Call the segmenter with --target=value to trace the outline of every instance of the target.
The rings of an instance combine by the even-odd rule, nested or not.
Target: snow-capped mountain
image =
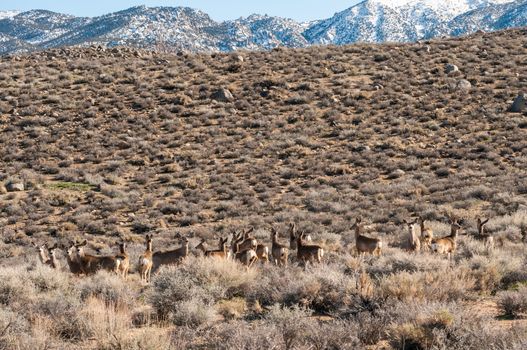
[[[527,26],[527,1],[522,0],[506,3],[490,7],[485,7],[470,11],[459,16],[452,21],[450,34],[457,36],[474,32],[478,30],[490,31],[504,29],[512,27],[516,27]]]
[[[304,34],[309,42],[319,44],[343,44],[360,41],[367,42],[376,42],[393,41],[397,42],[412,41],[425,38],[429,38],[448,33],[449,29],[449,24],[455,17],[472,10],[492,7],[497,4],[511,2],[511,0],[367,0],[337,14],[331,18],[320,22],[308,29]]]
[[[284,18],[256,15],[220,23],[213,20],[205,12],[185,7],[150,7],[141,6],[93,18],[76,17],[43,10],[35,10],[26,12],[0,11],[0,54],[30,51],[54,47],[95,45],[110,46],[124,45],[150,49],[179,50],[209,52],[239,50],[267,50],[278,46],[295,47],[323,44],[334,44],[339,45],[357,42],[406,42],[446,35],[461,35],[480,30],[494,30],[527,25],[527,0],[367,0],[338,13],[331,18],[307,23],[300,23]]]

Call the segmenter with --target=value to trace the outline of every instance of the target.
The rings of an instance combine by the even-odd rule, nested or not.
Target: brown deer
[[[248,268],[250,268],[258,259],[258,257],[255,250],[251,248],[250,248],[243,250],[240,243],[234,243],[233,247],[231,246],[234,258],[234,259],[239,261]]]
[[[160,266],[165,265],[172,265],[181,263],[188,255],[189,251],[189,241],[187,237],[182,237],[178,234],[179,239],[180,247],[176,249],[167,251],[158,251],[153,254],[153,271],[155,272]]]
[[[274,227],[271,230],[271,235],[272,245],[271,250],[272,256],[272,260],[275,265],[283,266],[287,267],[289,250],[286,245],[282,244],[278,242],[278,233]]]
[[[264,264],[269,262],[269,247],[263,244],[257,244],[256,253],[258,257],[259,260]]]
[[[421,247],[421,243],[420,238],[417,233],[417,221],[409,222],[405,220],[404,221],[408,228],[408,250],[411,251],[415,252],[419,252],[419,251]]]
[[[381,239],[377,238],[371,238],[360,234],[360,226],[362,221],[362,217],[357,217],[355,224],[350,229],[355,230],[356,248],[358,254],[361,255],[367,253],[380,256],[382,252],[382,243]]]
[[[77,243],[72,241],[69,246],[66,252],[66,260],[71,273],[78,275],[82,274],[83,272],[81,267],[80,258],[77,251],[77,246],[76,248]]]
[[[94,255],[86,254],[84,248],[87,244],[87,240],[85,240],[80,244],[76,245],[77,251],[78,256],[80,260],[80,264],[82,272],[87,275],[90,274],[94,274],[98,271],[103,269],[112,272],[118,273],[118,264],[116,256],[98,256]]]
[[[220,237],[219,240],[219,248],[221,249],[215,250],[208,250],[206,247],[206,240],[202,239],[199,245],[194,248],[202,251],[206,257],[214,257],[226,259],[229,256],[227,248],[227,244],[228,238],[224,238]]]
[[[53,247],[49,248],[46,243],[45,245],[37,246],[38,253],[39,251],[39,256],[40,260],[43,265],[46,265],[54,269],[60,269],[61,267],[60,261],[56,255],[56,251],[58,247],[57,243]]]
[[[250,235],[254,230],[253,226],[246,231],[242,234],[239,234],[237,239],[236,241],[241,244],[240,245],[241,250],[252,249],[256,251],[258,244],[256,238]]]
[[[494,238],[492,235],[485,233],[485,225],[488,223],[489,219],[484,220],[478,217],[477,220],[477,229],[478,233],[475,237],[479,240],[483,240],[485,244],[485,246],[489,251],[494,249]]]
[[[152,235],[146,235],[146,248],[144,253],[140,256],[138,266],[138,270],[140,274],[141,280],[142,282],[149,283],[151,280],[151,272],[153,264],[152,238]]]
[[[290,223],[289,228],[289,249],[292,250],[296,250],[297,248],[297,238],[296,227],[295,223]],[[303,238],[305,242],[311,242],[312,240],[311,235],[307,235]]]
[[[321,263],[324,252],[323,248],[319,245],[305,244],[304,238],[305,236],[304,232],[301,232],[297,237],[297,260],[304,263],[305,266],[309,262],[316,262]]]
[[[418,216],[418,220],[420,225],[420,229],[421,237],[420,236],[422,250],[429,251],[431,250],[431,244],[434,237],[433,235],[433,231],[429,227],[425,227],[425,219],[424,219],[420,216]]]
[[[455,251],[457,247],[457,243],[456,241],[459,230],[462,228],[458,221],[454,217],[449,217],[449,222],[451,225],[451,231],[450,235],[442,238],[436,238],[432,240],[431,247],[432,251],[441,254],[447,254],[450,261],[451,256]]]
[[[116,257],[117,261],[117,272],[125,279],[127,279],[130,265],[129,255],[126,251],[126,243],[122,241],[119,245],[119,253]]]

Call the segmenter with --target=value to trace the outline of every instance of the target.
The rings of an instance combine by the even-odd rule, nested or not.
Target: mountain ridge
[[[218,22],[202,11],[187,7],[157,7],[137,6],[96,17],[77,17],[45,10],[17,11],[0,11],[0,54],[25,52],[65,46],[130,46],[147,49],[160,49],[174,51],[207,52],[219,52],[241,50],[268,50],[277,47],[303,47],[328,44],[341,45],[359,42],[409,42],[443,36],[457,36],[469,34],[478,30],[490,31],[527,25],[527,0],[445,0],[440,3],[430,0],[365,0],[328,18],[309,22],[299,22],[286,18],[255,14],[233,20]]]

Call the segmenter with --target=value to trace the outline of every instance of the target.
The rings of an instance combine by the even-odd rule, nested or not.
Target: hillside
[[[487,255],[480,244],[463,235],[452,273],[438,282],[444,289],[460,278],[473,281],[469,290],[446,291],[436,306],[427,304],[418,312],[433,313],[434,307],[456,310],[463,303],[497,292],[503,286],[501,276],[524,269],[524,246],[520,241],[526,227],[527,185],[527,113],[507,112],[517,94],[527,91],[527,30],[519,29],[411,44],[365,44],[222,54],[164,54],[125,48],[52,49],[40,53],[0,58],[0,179],[5,185],[22,182],[26,190],[13,193],[0,188],[0,261],[14,268],[34,255],[30,243],[58,242],[61,246],[73,239],[89,238],[91,248],[109,249],[118,239],[130,242],[135,265],[146,233],[155,233],[157,248],[172,245],[175,232],[191,237],[193,248],[202,236],[210,241],[254,225],[257,238],[268,242],[270,224],[283,234],[291,221],[326,246],[333,271],[344,279],[365,271],[382,293],[382,310],[403,310],[387,302],[396,292],[382,283],[382,278],[414,278],[420,283],[447,266],[444,257],[426,255],[409,258],[403,252],[406,230],[402,221],[418,214],[431,221],[437,235],[447,235],[446,212],[464,219],[465,235],[473,233],[475,216],[491,217],[490,231],[495,235],[499,254]],[[355,239],[350,227],[359,215],[366,221],[365,231],[384,240],[388,255],[380,260],[355,261],[349,254]],[[308,307],[353,323],[359,320],[346,303],[351,301],[327,292],[332,301],[306,301]],[[254,293],[246,300],[264,304],[304,305],[302,300],[274,299],[278,292],[263,288],[274,297]],[[374,344],[389,336],[369,333],[373,338],[355,340],[362,346]],[[83,334],[72,339],[62,333],[52,340],[87,341]],[[17,311],[17,304],[1,301],[3,312]],[[244,281],[238,295],[224,294],[224,298],[247,296]],[[481,282],[481,276],[494,268],[491,282]],[[219,341],[215,333],[199,333],[211,342]],[[51,288],[63,288],[68,282],[55,281]],[[320,279],[329,278],[326,270],[316,270]],[[369,325],[384,314],[372,313]],[[447,73],[449,64],[456,65],[460,70]],[[459,342],[448,348],[471,348]],[[28,295],[19,305],[37,300]],[[377,305],[364,303],[362,312]],[[269,267],[268,276],[280,277]],[[191,337],[178,329],[178,336]]]

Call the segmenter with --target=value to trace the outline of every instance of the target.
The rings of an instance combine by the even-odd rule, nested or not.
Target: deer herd
[[[265,263],[270,262],[278,266],[287,267],[291,250],[296,250],[296,258],[299,263],[305,266],[310,263],[321,263],[324,256],[324,248],[319,245],[313,244],[310,235],[306,235],[303,231],[297,232],[295,224],[291,223],[289,227],[289,244],[280,243],[278,231],[272,226],[270,235],[271,249],[266,245],[261,243],[252,235],[254,228],[241,232],[233,232],[229,246],[227,237],[218,237],[218,249],[208,249],[206,240],[202,239],[195,249],[202,252],[205,257],[224,259],[234,259],[249,268],[259,261]],[[126,243],[122,242],[118,244],[119,254],[106,256],[89,254],[85,252],[86,240],[82,242],[71,242],[65,250],[68,267],[73,274],[80,275],[88,275],[93,274],[100,270],[105,270],[116,273],[126,279],[130,268],[130,257],[126,249]],[[462,227],[459,221],[449,215],[450,233],[447,237],[435,238],[432,229],[425,226],[425,220],[419,216],[412,221],[404,221],[408,231],[407,251],[416,252],[423,251],[447,255],[449,260],[457,247],[456,239]],[[137,268],[142,282],[149,283],[151,279],[151,274],[164,265],[176,265],[182,262],[189,254],[189,239],[178,234],[179,247],[173,250],[159,251],[153,251],[153,235],[146,235],[145,249],[138,259]],[[361,232],[362,220],[359,216],[351,228],[355,235],[355,248],[358,255],[370,254],[380,256],[383,248],[382,239],[365,236]],[[57,256],[59,247],[56,243],[52,248],[45,245],[36,246],[39,258],[42,263],[56,269],[61,269],[61,263]],[[484,242],[486,248],[491,251],[494,247],[494,238],[485,232],[485,226],[490,219],[476,218],[477,228],[477,234],[475,238]]]

